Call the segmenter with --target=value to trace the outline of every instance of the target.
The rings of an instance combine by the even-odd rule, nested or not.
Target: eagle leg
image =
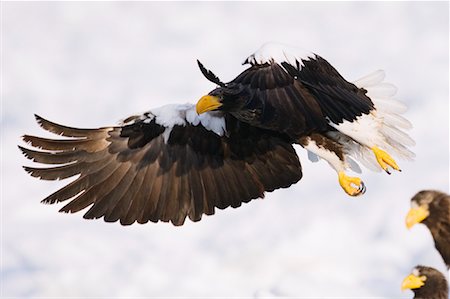
[[[365,193],[366,189],[365,185],[361,179],[357,177],[350,177],[346,175],[343,171],[339,171],[338,174],[339,182],[341,186],[348,195],[353,196],[357,196]]]
[[[347,176],[344,171],[348,166],[347,161],[346,163],[342,144],[320,133],[313,133],[313,134],[299,138],[297,142],[310,152],[325,160],[335,169],[338,174],[339,183],[346,193],[351,196],[357,196],[365,193],[366,188],[363,182],[360,178]]]
[[[374,153],[377,161],[381,167],[386,173],[390,174],[390,172],[388,168],[388,166],[392,167],[394,170],[401,171],[395,160],[386,152],[382,150],[376,146],[372,147],[372,149]]]

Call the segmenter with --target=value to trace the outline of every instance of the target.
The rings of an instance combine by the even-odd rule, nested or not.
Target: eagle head
[[[199,115],[206,112],[211,111],[236,112],[242,110],[246,104],[246,100],[248,96],[247,93],[242,90],[242,88],[233,89],[225,87],[218,87],[210,92],[210,93],[200,98],[196,105],[196,111]]]

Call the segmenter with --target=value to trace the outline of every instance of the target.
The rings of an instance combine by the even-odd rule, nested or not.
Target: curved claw
[[[366,186],[360,178],[347,176],[344,172],[339,172],[338,176],[339,178],[339,182],[341,186],[348,195],[353,196],[358,196],[364,194],[366,190]]]
[[[360,190],[360,194],[364,194],[366,190],[366,186],[365,186],[364,182],[361,181],[361,182],[360,186],[358,190]]]

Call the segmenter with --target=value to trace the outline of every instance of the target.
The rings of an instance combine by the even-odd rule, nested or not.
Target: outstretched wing
[[[326,130],[329,122],[337,124],[341,123],[345,120],[352,121],[363,114],[368,114],[373,108],[373,103],[365,94],[365,90],[359,88],[345,80],[326,60],[315,54],[290,48],[283,45],[270,43],[265,45],[245,60],[243,64],[250,64],[251,66],[226,85],[244,87],[249,93],[248,106],[253,107],[259,107],[263,110],[261,122],[276,123],[280,129],[294,135],[306,134],[313,131]]]
[[[78,129],[55,124],[36,115],[37,122],[46,130],[70,138],[64,139],[48,139],[27,135],[23,136],[24,141],[32,145],[35,149],[20,148],[26,157],[36,162],[46,164],[47,168],[24,167],[32,176],[47,180],[55,180],[78,176],[74,181],[44,199],[43,203],[69,202],[60,211],[74,213],[89,207],[83,218],[102,218],[108,222],[120,221],[124,226],[136,222],[141,223],[163,221],[170,221],[175,225],[182,225],[187,215],[193,221],[201,220],[202,214],[214,215],[214,208],[239,207],[242,203],[264,196],[264,192],[287,187],[297,182],[302,176],[299,160],[291,144],[273,133],[249,126],[231,118],[225,120],[221,117],[208,115],[201,119],[195,114],[193,106],[172,106],[161,109],[156,113],[149,112],[141,116],[130,117],[124,125],[94,129]]]

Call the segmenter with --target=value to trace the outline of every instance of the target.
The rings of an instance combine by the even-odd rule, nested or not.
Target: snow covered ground
[[[445,271],[428,230],[421,224],[407,231],[404,221],[411,196],[421,189],[432,188],[449,192],[449,69],[448,2],[282,2],[215,2],[176,3],[142,2],[3,2],[2,66],[3,84],[1,127],[2,133],[1,214],[2,236],[2,297],[263,297],[272,296],[346,298],[355,297],[412,298],[411,291],[400,292],[401,281],[416,264],[424,264]],[[194,60],[198,58],[226,82],[243,70],[241,61],[266,41],[280,41],[319,53],[334,65],[346,79],[353,80],[381,68],[387,71],[387,80],[399,86],[398,97],[410,107],[406,115],[414,125],[411,135],[417,141],[415,162],[399,162],[404,172],[391,175],[364,172],[362,176],[369,190],[362,198],[349,198],[339,187],[335,172],[324,162],[310,163],[303,149],[298,148],[305,177],[293,187],[268,194],[264,200],[254,201],[238,209],[223,210],[198,222],[175,227],[164,223],[126,226],[82,219],[82,214],[65,215],[56,212],[62,206],[44,206],[39,201],[65,183],[37,181],[22,170],[20,165],[29,164],[16,147],[23,133],[43,134],[32,118],[34,112],[56,122],[75,126],[94,127],[112,124],[128,115],[167,103],[194,102],[215,86],[203,78]]]

